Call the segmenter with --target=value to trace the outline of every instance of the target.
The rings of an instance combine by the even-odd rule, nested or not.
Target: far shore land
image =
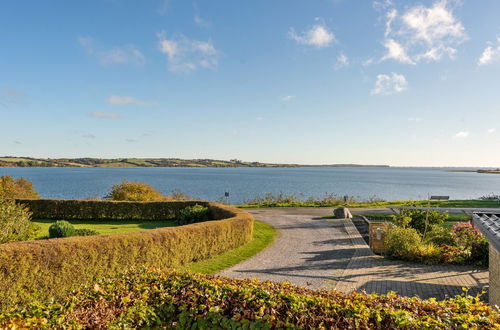
[[[5,157],[0,157],[0,167],[253,167],[276,168],[313,167],[390,167],[387,165],[371,165],[349,164],[313,165],[291,164],[268,163],[243,161],[236,159],[229,160],[197,159],[157,158],[120,158],[112,159],[90,158],[56,158],[58,159],[46,158],[16,157],[7,156]]]

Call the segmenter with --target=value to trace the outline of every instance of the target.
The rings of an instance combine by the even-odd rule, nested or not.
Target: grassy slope
[[[230,267],[242,261],[247,259],[256,254],[272,243],[277,233],[273,227],[263,222],[258,221],[254,221],[254,236],[251,242],[241,247],[229,251],[213,258],[193,263],[184,268],[183,270],[199,273],[210,274],[214,274],[222,270]]]
[[[132,220],[128,221],[123,220],[113,221],[73,221],[68,221],[75,226],[76,230],[83,228],[96,230],[101,234],[111,234],[129,232],[151,229],[162,227],[166,227],[177,226],[176,222],[172,220],[168,221],[158,221],[140,222]],[[54,220],[49,220],[37,219],[32,221],[37,224],[40,228],[37,234],[37,238],[40,238],[48,236],[48,230],[51,224],[55,222]]]

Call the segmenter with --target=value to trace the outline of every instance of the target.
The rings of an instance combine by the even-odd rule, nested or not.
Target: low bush
[[[168,227],[128,233],[30,241],[0,244],[0,311],[9,307],[35,301],[44,301],[51,297],[60,297],[84,283],[90,283],[102,276],[112,276],[128,270],[146,266],[171,267],[180,267],[192,262],[208,259],[245,244],[252,240],[253,220],[251,215],[241,210],[212,203],[208,203],[211,221],[176,227]],[[192,204],[188,202],[162,202],[181,209]],[[103,203],[86,201],[86,203]]]
[[[166,199],[163,195],[150,185],[140,182],[130,182],[125,180],[118,184],[114,185],[109,194],[105,198],[109,200],[120,201],[160,201]]]
[[[32,184],[29,180],[22,178],[14,179],[10,176],[2,176],[0,179],[0,200],[5,199],[34,199],[39,198],[38,193],[34,189]]]
[[[209,210],[207,207],[197,204],[196,205],[190,206],[187,207],[182,210],[181,210],[178,221],[179,224],[182,225],[199,222],[207,220],[208,216]]]
[[[73,225],[67,221],[65,221],[59,220],[61,221],[57,221],[49,227],[49,237],[52,238],[58,238],[75,236],[75,229]]]
[[[430,264],[437,264],[441,263],[452,264],[474,264],[480,266],[488,266],[488,252],[489,244],[483,235],[469,223],[456,223],[451,230],[437,225],[432,225],[425,236],[415,229],[410,227],[406,228],[395,225],[389,227],[384,238],[384,242],[385,246],[384,253],[387,257],[391,258]]]
[[[81,229],[75,229],[75,236],[89,236],[97,235],[101,234],[97,231],[92,229],[83,228]]]
[[[441,224],[448,219],[448,212],[441,212],[434,210],[430,211],[422,210],[402,209],[396,219],[406,219],[404,220],[399,220],[405,222],[408,220],[410,221],[405,225],[415,229],[421,233],[423,233],[430,229],[428,228],[433,225],[437,225]]]
[[[38,229],[37,225],[31,222],[31,214],[27,208],[21,205],[17,205],[12,201],[4,200],[0,200],[0,244],[10,242],[30,239],[35,235]]]
[[[151,269],[133,273],[128,273],[111,279],[101,280],[90,286],[82,288],[60,301],[37,304],[0,315],[0,328],[79,328],[95,329],[110,328],[227,329],[493,329],[500,327],[500,315],[498,310],[481,301],[479,296],[473,297],[464,295],[440,301],[434,299],[424,300],[418,298],[400,297],[393,293],[381,295],[354,292],[347,294],[336,291],[311,290],[286,283],[262,282],[255,280],[242,280]]]

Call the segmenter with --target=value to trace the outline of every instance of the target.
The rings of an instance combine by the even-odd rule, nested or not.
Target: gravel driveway
[[[220,275],[237,278],[257,278],[262,280],[285,281],[314,289],[335,289],[346,292],[357,290],[365,290],[369,292],[386,293],[390,291],[396,291],[402,295],[412,296],[417,295],[423,298],[435,297],[440,299],[462,293],[463,286],[469,288],[472,295],[488,288],[488,270],[469,266],[440,265],[430,266],[400,261],[389,260],[373,254],[354,226],[351,220],[329,220],[321,218],[332,214],[332,209],[255,209],[247,210],[257,219],[270,224],[278,230],[278,236],[271,246],[249,259],[221,272]]]

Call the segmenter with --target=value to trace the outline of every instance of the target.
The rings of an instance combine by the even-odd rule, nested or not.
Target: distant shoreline
[[[181,167],[204,168],[248,168],[252,167],[265,168],[286,168],[309,167],[391,167],[388,165],[371,165],[349,164],[313,165],[267,163],[242,161],[237,159],[229,160],[197,159],[159,158],[121,158],[111,159],[89,158],[56,158],[58,159],[46,158],[16,157],[6,156],[8,157],[0,157],[0,167],[27,167],[31,168],[64,167],[87,167],[110,168],[144,168],[151,167],[156,168],[160,167],[169,168]]]
[[[477,170],[449,170],[449,172],[464,172],[475,173],[492,174],[500,174],[500,169],[486,170],[479,169]]]

